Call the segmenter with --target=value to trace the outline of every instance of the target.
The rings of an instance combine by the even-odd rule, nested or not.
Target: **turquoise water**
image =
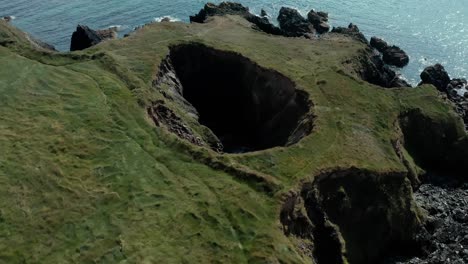
[[[281,6],[287,6],[299,9],[304,15],[312,8],[329,12],[332,26],[345,26],[350,22],[356,23],[368,37],[375,35],[380,36],[392,43],[398,45],[407,51],[411,57],[411,64],[400,71],[412,83],[419,82],[419,74],[425,66],[438,62],[444,64],[452,77],[468,77],[468,6],[466,0],[390,0],[382,1],[360,0],[331,0],[325,1],[287,0],[238,0],[243,4],[250,7],[253,13],[259,13],[262,7],[275,18]],[[11,15],[16,17],[13,23],[20,28],[47,42],[53,44],[60,50],[65,51],[69,49],[69,43],[71,34],[78,23],[86,24],[93,28],[102,28],[118,25],[123,29],[120,34],[124,34],[137,26],[164,16],[169,16],[188,22],[188,16],[197,12],[206,1],[196,0],[92,0],[0,0],[0,16]]]

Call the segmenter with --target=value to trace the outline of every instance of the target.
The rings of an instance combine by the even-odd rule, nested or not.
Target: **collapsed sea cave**
[[[165,72],[158,74],[160,79],[169,74],[177,80],[171,82],[179,86],[174,91],[180,94],[190,109],[196,109],[196,115],[200,124],[210,129],[219,140],[222,146],[220,150],[226,153],[242,153],[263,150],[279,146],[288,146],[297,142],[312,131],[313,123],[313,117],[311,111],[312,104],[307,93],[297,88],[294,82],[279,72],[261,67],[251,60],[237,53],[218,50],[198,43],[190,43],[171,46],[169,55],[163,63],[166,67]]]

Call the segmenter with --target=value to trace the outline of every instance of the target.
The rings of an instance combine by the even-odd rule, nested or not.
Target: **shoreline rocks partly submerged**
[[[94,30],[86,26],[82,25],[78,25],[76,31],[72,34],[70,50],[71,51],[83,50],[93,46],[105,40],[116,39],[117,37],[117,32],[116,28],[112,28],[101,30]]]

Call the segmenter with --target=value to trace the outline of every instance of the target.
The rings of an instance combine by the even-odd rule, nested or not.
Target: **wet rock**
[[[334,27],[331,32],[334,33],[343,34],[354,38],[359,41],[363,43],[368,44],[368,40],[366,38],[363,33],[361,33],[359,28],[355,25],[352,22],[347,28],[343,27]]]
[[[117,32],[112,29],[98,30],[94,30],[86,26],[82,25],[78,25],[76,30],[72,36],[70,50],[71,51],[83,50],[98,44],[103,41],[117,38]]]
[[[263,9],[261,9],[261,11],[260,16],[263,17],[268,17],[268,13]]]
[[[369,51],[365,51],[360,57],[360,61],[361,65],[358,73],[361,78],[362,79],[370,83],[383,87],[387,88],[402,87],[411,87],[411,85],[403,79],[394,71],[384,64],[382,59],[379,54],[375,54]]]
[[[3,19],[1,20],[7,21],[5,22],[10,22],[14,19],[13,18],[12,16],[5,16],[1,18]]]
[[[279,13],[278,20],[280,27],[283,31],[286,36],[293,37],[298,37],[305,36],[311,38],[314,33],[315,35],[315,30],[312,24],[306,19],[295,9],[284,7],[282,7]]]
[[[432,66],[426,67],[420,76],[422,80],[423,81],[419,84],[431,84],[435,86],[439,91],[443,92],[447,92],[447,87],[450,82],[451,81],[449,76],[444,67],[441,64],[437,64]]]
[[[314,27],[317,31],[317,32],[321,34],[330,31],[330,27],[328,23],[328,13],[322,12],[317,12],[313,10],[311,10],[308,14],[307,16],[309,21]]]
[[[371,47],[375,48],[376,49],[380,52],[384,52],[385,50],[389,48],[389,46],[387,42],[380,38],[374,36],[374,37],[371,38],[370,43]]]
[[[389,47],[383,51],[383,59],[385,63],[399,67],[403,67],[407,65],[409,62],[409,56],[400,48],[396,46],[393,46]]]

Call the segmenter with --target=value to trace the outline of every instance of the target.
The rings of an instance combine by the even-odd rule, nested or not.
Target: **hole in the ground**
[[[229,153],[238,153],[261,150],[279,146],[287,146],[297,142],[312,131],[312,117],[309,113],[312,105],[307,93],[296,89],[295,83],[278,72],[261,67],[247,58],[236,53],[217,50],[200,44],[191,43],[171,47],[169,59],[182,86],[182,95],[199,112],[199,122],[213,131],[223,144],[223,151]]]

